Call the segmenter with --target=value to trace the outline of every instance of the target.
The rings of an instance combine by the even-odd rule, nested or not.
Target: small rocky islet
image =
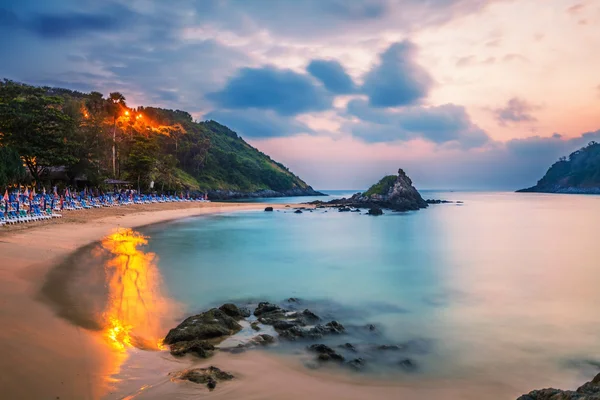
[[[390,175],[383,178],[363,193],[356,193],[352,197],[333,200],[328,202],[316,201],[310,203],[318,208],[325,207],[337,207],[339,212],[360,212],[361,209],[368,209],[367,215],[376,216],[384,214],[383,209],[401,212],[408,211],[414,211],[426,208],[431,204],[435,204],[456,203],[452,201],[432,199],[425,200],[413,185],[411,180],[403,169],[399,169],[397,175]],[[455,202],[459,205],[463,202]]]
[[[346,368],[352,371],[367,372],[372,363],[380,362],[384,353],[387,367],[391,366],[402,372],[416,371],[419,367],[416,361],[407,357],[411,344],[384,344],[372,342],[349,343],[348,329],[355,333],[358,329],[364,335],[372,335],[373,339],[381,339],[381,334],[373,323],[362,326],[345,326],[337,320],[326,320],[307,308],[303,308],[303,301],[297,298],[289,298],[280,305],[267,302],[259,302],[253,309],[229,303],[189,317],[167,333],[163,343],[169,346],[170,352],[175,358],[189,354],[206,360],[211,357],[218,351],[237,353],[250,349],[277,344],[279,348],[288,345],[302,348],[304,355],[310,356],[311,360],[305,364],[310,368],[318,368],[326,364]],[[234,379],[232,375],[212,366],[207,369],[199,369],[185,370],[175,374],[173,379],[184,380],[206,384],[212,391],[219,381]],[[243,329],[253,333],[244,337],[242,342],[232,347],[223,346],[226,340],[234,337]],[[222,377],[221,372],[227,374],[227,379]]]

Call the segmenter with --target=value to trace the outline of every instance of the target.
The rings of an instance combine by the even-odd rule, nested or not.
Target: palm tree
[[[117,92],[111,92],[107,100],[107,110],[109,114],[113,116],[113,136],[112,155],[112,159],[113,177],[116,178],[116,134],[117,120],[121,112],[121,109],[126,107],[125,98],[121,93]]]

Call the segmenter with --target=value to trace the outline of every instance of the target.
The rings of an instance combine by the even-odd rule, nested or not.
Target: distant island
[[[398,175],[390,175],[383,177],[380,181],[373,185],[365,193],[357,193],[349,198],[338,199],[325,203],[318,201],[312,203],[340,207],[370,208],[369,214],[379,215],[382,208],[389,209],[396,211],[404,211],[417,210],[428,207],[428,202],[424,200],[418,191],[412,184],[411,180],[402,169],[398,169]]]
[[[535,186],[528,188],[519,190],[516,192],[562,193],[583,194],[600,194],[600,143],[592,141],[585,147],[570,154],[568,158],[563,157],[551,166],[543,178],[539,180]]]
[[[34,183],[39,187],[95,187],[110,191],[116,183],[146,192],[193,192],[207,193],[210,199],[226,199],[252,197],[310,196],[321,195],[286,167],[250,145],[229,128],[215,121],[194,121],[189,112],[151,107],[128,107],[122,94],[115,92],[106,97],[97,92],[85,93],[61,88],[33,86],[5,80],[0,82],[0,187]]]

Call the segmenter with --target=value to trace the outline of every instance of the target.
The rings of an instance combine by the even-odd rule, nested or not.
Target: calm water
[[[271,213],[249,212],[190,219],[142,229],[150,238],[148,249],[158,254],[158,263],[169,295],[184,304],[190,313],[231,300],[261,300],[280,301],[291,296],[302,298],[348,325],[374,323],[382,329],[386,341],[392,343],[415,341],[424,345],[410,356],[419,364],[418,372],[405,378],[426,377],[494,382],[522,390],[550,383],[567,387],[577,386],[596,372],[600,363],[600,290],[598,285],[600,281],[600,196],[552,195],[502,193],[428,193],[424,196],[464,201],[464,205],[444,204],[416,212],[387,214],[381,217],[321,210],[294,215],[290,210]]]

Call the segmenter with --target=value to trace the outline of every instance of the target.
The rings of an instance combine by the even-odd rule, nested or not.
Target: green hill
[[[594,194],[600,194],[600,143],[592,141],[585,147],[570,154],[568,158],[563,157],[550,167],[544,177],[538,181],[536,185],[530,188],[519,190],[519,192],[571,193]]]
[[[226,198],[258,196],[318,195],[312,188],[283,165],[248,144],[233,131],[215,121],[194,122],[190,114],[184,111],[149,107],[129,108],[121,94],[112,92],[106,99],[98,92],[84,93],[59,88],[37,87],[5,81],[0,84],[0,147],[19,155],[26,165],[33,180],[44,182],[52,180],[52,170],[58,167],[66,170],[67,184],[80,184],[99,186],[108,178],[126,179],[139,186],[141,190],[149,190],[152,182],[154,190],[193,190],[206,191],[214,198]],[[15,172],[12,177],[7,175],[0,184],[18,183],[24,178]],[[115,147],[114,168],[112,152],[113,142]]]

